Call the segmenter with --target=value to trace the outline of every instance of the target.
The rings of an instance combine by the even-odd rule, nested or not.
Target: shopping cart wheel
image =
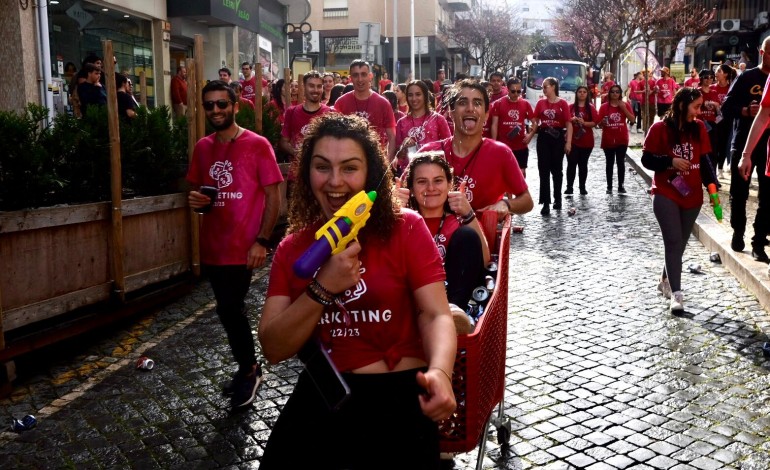
[[[511,437],[510,423],[508,423],[508,426],[502,425],[497,427],[497,440],[499,445],[505,447],[509,446],[510,437]]]

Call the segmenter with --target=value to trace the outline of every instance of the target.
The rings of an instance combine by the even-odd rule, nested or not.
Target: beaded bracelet
[[[320,304],[325,306],[329,306],[333,305],[334,301],[333,297],[325,297],[323,293],[318,291],[317,286],[321,286],[314,282],[307,286],[306,291],[307,295],[313,300]]]

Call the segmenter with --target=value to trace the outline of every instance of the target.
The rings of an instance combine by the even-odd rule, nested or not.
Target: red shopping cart
[[[497,253],[498,266],[495,287],[484,312],[478,321],[472,334],[458,336],[453,378],[453,388],[458,407],[453,415],[439,424],[441,452],[453,453],[468,452],[479,446],[479,452],[476,468],[481,469],[487,441],[487,430],[490,424],[496,426],[498,442],[502,445],[507,445],[511,434],[510,420],[505,419],[503,407],[507,329],[508,287],[508,264],[510,240],[510,215],[498,226],[496,213],[487,210],[481,217],[482,226],[493,253]],[[499,403],[498,414],[494,418],[491,413]]]

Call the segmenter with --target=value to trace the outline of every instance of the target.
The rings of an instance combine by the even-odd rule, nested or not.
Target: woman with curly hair
[[[700,89],[685,87],[677,92],[671,107],[662,120],[652,125],[644,142],[642,162],[645,167],[655,172],[652,185],[653,211],[661,229],[665,252],[665,263],[658,289],[665,297],[670,298],[670,313],[684,311],[681,281],[682,259],[686,245],[703,202],[703,192],[700,188],[701,184],[705,187],[715,182],[709,161],[710,144],[704,123],[696,118],[703,103]]]
[[[289,208],[289,234],[275,251],[268,291],[259,327],[259,337],[265,357],[273,364],[288,359],[320,341],[319,355],[328,354],[330,363],[340,372],[350,391],[349,399],[330,404],[325,401],[327,386],[314,382],[307,368],[303,371],[268,440],[260,469],[284,468],[288,454],[295,468],[399,468],[406,459],[417,468],[439,468],[439,455],[437,421],[448,418],[456,407],[451,381],[456,348],[456,336],[444,288],[444,274],[437,248],[423,220],[413,211],[399,208],[393,194],[388,166],[376,133],[358,116],[329,113],[311,122],[300,152],[299,173]],[[377,191],[368,222],[348,248],[326,260],[311,279],[302,279],[293,272],[292,265],[314,242],[314,233],[352,197],[362,191]],[[296,452],[297,429],[309,438],[303,440],[303,452]],[[376,426],[371,426],[371,416],[377,416]]]

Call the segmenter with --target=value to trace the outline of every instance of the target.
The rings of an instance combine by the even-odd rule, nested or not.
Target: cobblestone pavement
[[[532,468],[661,469],[770,469],[770,362],[762,356],[761,346],[768,336],[756,326],[757,319],[768,315],[722,266],[711,264],[703,247],[692,237],[683,263],[699,262],[705,274],[682,274],[687,313],[672,317],[655,289],[663,260],[661,239],[641,177],[626,174],[627,196],[605,195],[604,156],[597,150],[590,160],[588,196],[577,196],[546,218],[539,216],[539,207],[513,222],[526,226],[523,234],[512,234],[505,414],[514,421],[510,448],[498,446],[492,432],[483,467],[506,469]],[[298,364],[291,361],[268,369],[255,406],[234,414],[218,389],[234,369],[208,286],[202,283],[191,294],[154,313],[19,360],[20,376],[13,396],[0,402],[3,416],[20,418],[30,412],[38,417],[38,427],[21,434],[0,431],[0,468],[257,468],[265,442],[298,374]],[[258,271],[248,301],[255,313],[264,299],[267,269]],[[152,372],[137,371],[132,364],[143,353],[157,361]],[[476,452],[456,456],[455,468],[474,468]],[[533,196],[537,200],[536,157],[533,152],[528,178]],[[578,211],[572,217],[566,213],[571,205]]]

